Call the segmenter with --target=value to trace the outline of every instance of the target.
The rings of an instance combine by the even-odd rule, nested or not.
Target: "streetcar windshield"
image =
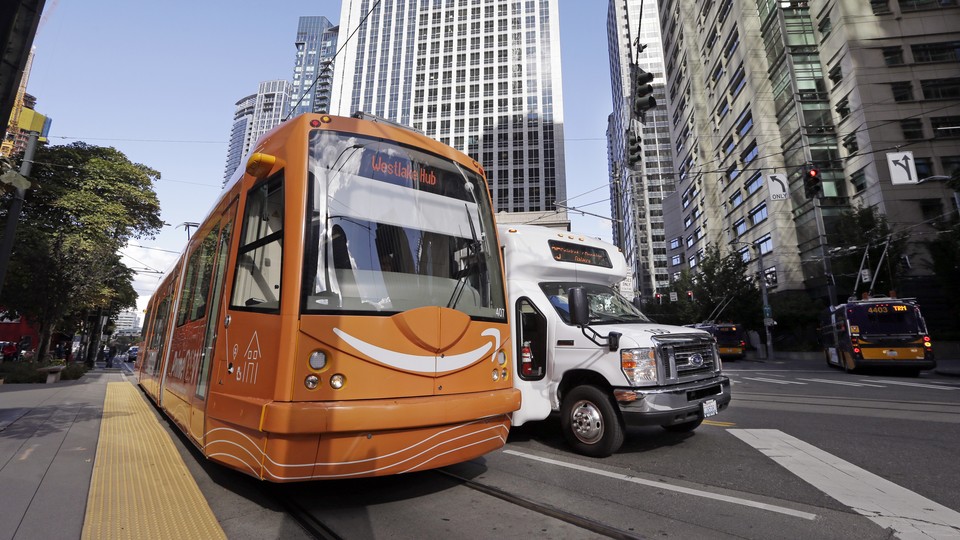
[[[851,334],[880,334],[884,335],[901,334],[926,334],[925,324],[916,307],[899,303],[878,303],[874,304],[852,305],[847,306],[847,316]]]
[[[457,309],[475,317],[505,319],[505,300],[491,209],[483,178],[457,163],[422,150],[379,139],[319,129],[311,133],[309,170],[311,181],[303,291],[303,310],[308,313],[327,313],[337,311],[382,312],[394,313],[425,306],[439,306]]]
[[[565,282],[546,282],[538,284],[559,315],[569,325],[570,319],[568,300],[568,289],[575,287],[582,287],[588,300],[590,324],[635,323],[652,321],[613,288],[601,285],[589,283]]]

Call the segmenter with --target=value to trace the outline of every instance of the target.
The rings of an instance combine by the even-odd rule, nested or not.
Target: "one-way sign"
[[[916,169],[912,151],[906,151],[902,152],[886,153],[892,184],[914,184],[918,182]]]

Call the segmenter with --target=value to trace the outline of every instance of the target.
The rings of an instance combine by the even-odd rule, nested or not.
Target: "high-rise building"
[[[232,128],[225,170],[224,183],[228,181],[241,163],[243,156],[247,155],[256,143],[260,136],[281,123],[289,111],[291,82],[283,80],[261,82],[257,93],[243,98],[236,103],[235,116]]]
[[[729,0],[706,2],[695,0],[660,0],[659,13],[665,57],[670,123],[678,182],[677,192],[665,201],[667,239],[671,273],[695,267],[708,242],[738,252],[749,262],[763,254],[763,276],[771,291],[804,290],[819,298],[844,299],[853,291],[837,289],[831,270],[831,247],[840,215],[858,207],[877,209],[895,230],[911,234],[908,258],[930,261],[920,234],[954,212],[952,193],[936,181],[917,186],[918,179],[944,177],[960,165],[959,85],[960,9],[956,1],[886,0],[863,2],[856,0]],[[912,154],[911,182],[897,182],[900,171],[888,160],[908,149]],[[932,274],[928,264],[912,264],[906,282],[918,283]],[[813,189],[804,182],[810,169],[820,171]]]
[[[407,125],[472,156],[484,166],[496,210],[558,213],[566,220],[564,206],[566,197],[558,8],[556,0],[485,0],[383,0],[375,4],[364,0],[343,0],[340,19],[341,51],[334,70],[332,114],[350,115],[359,110]]]
[[[662,199],[675,189],[664,80],[664,69],[656,0],[610,0],[608,4],[607,30],[613,102],[613,111],[608,120],[608,144],[610,164],[612,229],[614,242],[622,249],[632,273],[632,283],[637,294],[647,299],[669,286]],[[632,74],[636,68],[652,75],[653,96],[657,105],[640,115],[634,113]],[[630,144],[631,138],[640,142],[639,146]]]
[[[333,63],[337,48],[339,26],[333,25],[325,16],[301,16],[299,22],[295,44],[296,54],[291,93],[291,116],[309,112],[330,113],[331,89],[333,74]]]
[[[250,134],[252,127],[252,120],[256,102],[256,94],[252,94],[236,102],[235,106],[234,121],[232,125],[224,174],[224,182],[228,181],[240,164],[242,158],[248,148]]]

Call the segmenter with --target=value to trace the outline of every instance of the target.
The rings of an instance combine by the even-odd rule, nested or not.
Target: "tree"
[[[137,295],[132,287],[133,271],[122,264],[118,252],[131,238],[153,238],[162,225],[158,200],[152,186],[161,174],[145,165],[133,163],[117,149],[94,146],[79,142],[68,145],[38,148],[30,177],[35,188],[27,194],[0,304],[25,316],[39,327],[40,339],[37,358],[43,358],[54,330],[61,323],[75,323],[77,315],[86,310],[111,315],[126,307],[134,307]]]
[[[717,245],[709,244],[695,269],[695,273],[686,270],[682,272],[680,278],[671,284],[671,290],[677,293],[678,302],[670,302],[665,299],[660,303],[648,305],[646,310],[650,316],[661,322],[680,325],[698,323],[709,319],[734,321],[755,328],[760,326],[762,317],[759,292],[748,273],[746,264],[737,252],[723,255]],[[692,293],[692,298],[688,297],[688,291]]]
[[[891,290],[896,290],[903,273],[903,268],[900,263],[906,247],[906,235],[893,232],[884,216],[874,207],[858,207],[840,214],[836,225],[836,235],[831,244],[840,254],[831,259],[832,269],[838,295],[848,294],[852,296],[871,290],[876,293],[885,294]],[[864,268],[869,271],[872,282],[864,283],[858,272],[862,262]]]

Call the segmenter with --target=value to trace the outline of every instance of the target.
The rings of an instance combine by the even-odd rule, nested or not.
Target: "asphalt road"
[[[378,479],[268,486],[201,460],[196,452],[184,447],[184,456],[230,538],[284,538],[307,537],[289,513],[288,501],[341,538],[550,538],[600,538],[615,534],[623,538],[844,538],[960,538],[960,465],[960,378],[926,371],[916,379],[879,372],[848,374],[817,363],[794,361],[764,363],[739,361],[724,364],[734,385],[731,407],[688,434],[668,433],[657,427],[631,428],[619,453],[604,459],[586,458],[568,451],[555,418],[513,429],[504,448],[472,462],[443,469],[457,477],[428,472]]]

